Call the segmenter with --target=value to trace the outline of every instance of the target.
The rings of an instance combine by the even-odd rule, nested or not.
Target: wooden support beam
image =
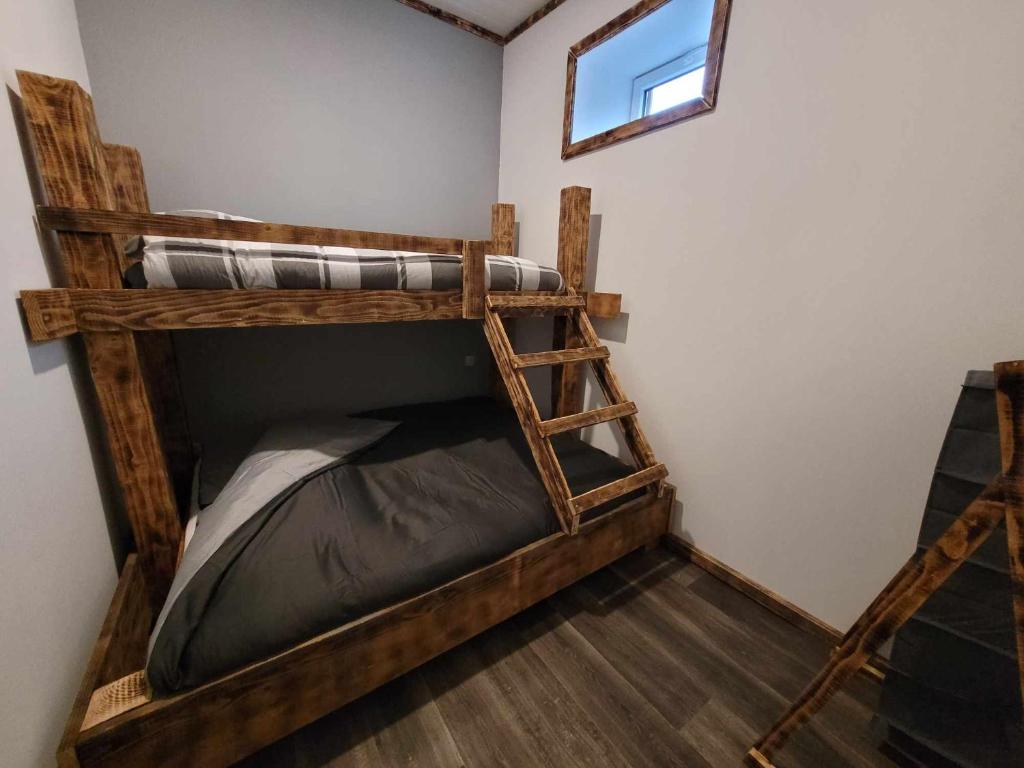
[[[213,219],[175,215],[153,214],[82,208],[40,206],[36,211],[41,228],[65,232],[160,236],[326,246],[333,246],[457,255],[462,253],[463,241],[459,239],[258,222]]]
[[[995,366],[997,411],[999,420],[1003,477],[1002,489],[1004,501],[1011,581],[1021,700],[1024,704],[1024,361],[999,363]]]
[[[19,297],[32,341],[47,341],[83,331],[108,331],[121,330],[148,331],[284,325],[309,325],[458,319],[463,316],[463,296],[461,291],[276,290],[148,289],[57,289],[23,290]],[[587,298],[539,294],[489,294],[489,298],[503,315],[550,314],[569,311],[585,305]]]
[[[490,294],[488,298],[489,305],[496,310],[534,309],[546,312],[558,309],[572,309],[585,307],[586,301],[584,297],[580,296],[533,294]]]
[[[539,428],[542,435],[546,437],[552,435],[583,428],[633,415],[637,413],[636,405],[632,401],[603,407],[573,415],[542,421]]]
[[[135,339],[143,374],[159,435],[173,484],[178,508],[184,511],[189,504],[195,461],[172,338],[169,332],[146,333]],[[149,213],[150,209],[141,156],[135,148],[121,145],[103,144],[112,197],[118,210]],[[122,272],[129,266],[129,260],[125,255],[125,246],[130,238],[126,235],[114,235],[113,239],[119,256],[119,265]]]
[[[486,293],[485,283],[486,271],[486,247],[489,241],[464,240],[462,269],[463,275],[462,302],[463,311],[462,316],[467,319],[482,319],[484,312],[484,301]]]
[[[950,527],[929,550],[919,557],[915,556],[891,584],[893,591],[889,594],[883,593],[857,621],[855,630],[847,636],[825,666],[773,726],[752,748],[769,762],[791,735],[828,701],[831,697],[879,648],[946,580],[987,538],[1005,515],[1005,506],[1002,495],[1002,477],[993,481]]]
[[[575,186],[564,188],[561,192],[557,265],[568,290],[580,293],[584,290],[589,242],[591,192],[589,188]],[[569,415],[582,410],[583,394],[583,372],[577,367],[565,367],[552,371],[552,413],[557,417]],[[580,345],[572,324],[569,319],[556,317],[554,323],[553,349],[564,349]]]
[[[604,318],[616,318],[621,312],[621,294],[617,293],[593,292],[585,292],[586,304],[586,311],[591,317]]]
[[[514,255],[515,205],[506,203],[496,203],[492,205],[491,218],[491,231],[492,253],[496,255],[505,255],[510,256]]]
[[[68,334],[72,328],[67,316],[67,304],[71,306],[76,330],[106,332],[119,330],[148,331],[212,328],[312,325],[458,319],[463,316],[462,291],[442,291],[218,290],[185,289],[103,290],[47,289],[21,292],[22,303],[33,340],[46,340]]]
[[[182,528],[174,491],[158,432],[138,353],[131,332],[85,334],[85,347],[126,512],[133,532],[152,607],[161,605],[173,576]],[[17,72],[25,114],[47,200],[67,211],[83,207],[111,211],[119,202],[115,191],[121,177],[108,166],[108,153],[99,136],[90,98],[75,82],[21,71]],[[59,237],[68,283],[72,288],[121,289],[120,258],[111,235],[63,231]],[[29,321],[29,328],[38,327],[40,322]],[[31,300],[23,304],[31,309]],[[123,214],[130,217],[144,214]]]
[[[645,468],[625,477],[602,486],[575,497],[571,501],[578,515],[590,509],[639,489],[647,485],[658,483],[666,478],[668,473],[665,465],[660,463],[651,467]]]
[[[608,348],[604,346],[519,354],[512,357],[513,367],[518,368],[525,368],[552,365],[559,365],[599,359],[607,359],[610,354]]]

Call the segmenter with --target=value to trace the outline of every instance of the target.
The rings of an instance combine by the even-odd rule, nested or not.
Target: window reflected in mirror
[[[644,0],[572,47],[569,54],[562,157],[567,158],[700,114],[714,107],[729,0]]]

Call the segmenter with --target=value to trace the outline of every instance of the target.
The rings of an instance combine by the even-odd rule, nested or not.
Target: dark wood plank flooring
[[[752,743],[824,663],[830,649],[827,641],[796,628],[693,565],[662,549],[635,553],[437,659],[251,757],[244,766],[367,768],[398,766],[565,766],[738,766]],[[893,765],[876,750],[870,722],[879,686],[859,678],[788,744],[776,762],[785,768]]]

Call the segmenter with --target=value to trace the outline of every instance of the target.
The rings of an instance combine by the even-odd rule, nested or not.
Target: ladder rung
[[[607,347],[603,346],[561,350],[534,353],[529,353],[513,356],[512,363],[515,368],[522,368],[569,363],[598,359],[607,359],[610,353]]]
[[[577,514],[629,493],[642,487],[661,480],[667,476],[667,468],[660,463],[575,497],[571,500]]]
[[[518,294],[514,295],[488,295],[486,302],[489,308],[496,311],[528,310],[546,312],[585,307],[586,301],[585,296],[573,295],[539,295]]]
[[[627,403],[616,404],[568,416],[551,419],[539,422],[539,430],[542,436],[546,437],[568,431],[586,427],[636,414],[638,409],[632,401]]]

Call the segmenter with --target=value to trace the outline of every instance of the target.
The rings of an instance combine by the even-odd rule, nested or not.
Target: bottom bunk
[[[398,425],[336,464],[321,468],[262,507],[227,559],[231,567],[205,572],[208,584],[225,585],[222,593],[173,588],[161,624],[177,651],[158,660],[160,624],[148,663],[159,680],[160,696],[154,693],[143,672],[150,621],[134,560],[129,561],[61,747],[65,762],[86,765],[223,765],[235,761],[381,685],[639,547],[657,540],[666,531],[673,493],[647,493],[591,512],[575,537],[560,532],[513,414],[486,401],[461,402],[366,413],[373,423]],[[566,434],[558,445],[570,484],[580,493],[631,471],[626,465]],[[204,547],[203,520],[231,490],[231,482],[200,515],[198,531],[185,550],[179,577]],[[228,662],[220,651],[227,647],[242,648]],[[194,618],[205,611],[210,622],[204,631]],[[289,552],[295,559],[291,568],[278,567]],[[246,653],[261,659],[238,668]],[[264,566],[276,562],[276,584]],[[286,444],[277,432],[274,448]],[[174,693],[172,683],[189,689]]]

